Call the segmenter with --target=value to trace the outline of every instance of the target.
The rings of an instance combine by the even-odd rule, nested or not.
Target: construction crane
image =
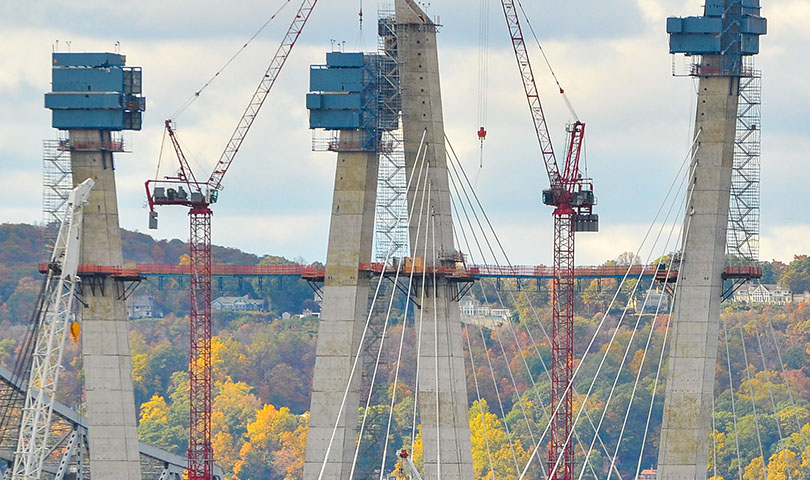
[[[502,5],[544,163],[551,187],[542,192],[543,203],[553,207],[554,233],[554,249],[552,291],[552,334],[551,399],[552,413],[548,448],[549,480],[571,480],[573,475],[574,451],[571,439],[572,423],[572,389],[568,387],[572,380],[573,359],[574,274],[575,231],[598,231],[598,215],[592,214],[595,201],[592,179],[582,177],[579,166],[585,132],[585,124],[577,120],[567,128],[568,139],[564,165],[561,172],[556,159],[519,17],[519,0],[501,0]]]
[[[308,20],[317,0],[303,0],[282,42],[275,53],[244,113],[238,123],[212,173],[205,182],[198,182],[188,163],[177,139],[170,120],[166,120],[165,127],[180,164],[178,176],[146,181],[145,185],[150,212],[148,228],[157,229],[157,215],[156,206],[177,205],[188,207],[190,223],[190,316],[189,404],[190,412],[188,459],[188,480],[211,480],[213,473],[213,450],[211,440],[212,389],[211,366],[211,205],[215,203],[222,188],[222,182],[253,123]]]
[[[80,280],[77,274],[81,249],[81,230],[84,206],[95,181],[87,179],[71,191],[68,198],[64,219],[60,228],[48,268],[45,287],[41,293],[43,305],[38,321],[39,325],[22,415],[12,474],[12,480],[39,479],[42,474],[43,463],[52,450],[53,445],[48,444],[51,427],[51,420],[67,334],[77,339],[78,327],[73,313],[76,290]]]

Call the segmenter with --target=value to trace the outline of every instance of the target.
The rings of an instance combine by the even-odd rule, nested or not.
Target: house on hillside
[[[462,322],[482,326],[488,328],[495,328],[503,324],[504,321],[511,318],[511,310],[507,308],[493,308],[488,305],[480,303],[476,298],[471,296],[466,298],[459,303],[459,309]]]
[[[734,293],[733,298],[735,302],[754,304],[784,305],[793,302],[793,296],[790,290],[786,287],[774,284],[763,284],[747,283]]]
[[[156,307],[154,297],[147,295],[142,295],[140,296],[134,296],[127,299],[126,306],[128,319],[135,320],[149,318],[162,318],[164,313]]]
[[[640,473],[637,479],[638,480],[656,480],[657,474],[657,470],[655,469],[643,469]]]
[[[212,309],[218,311],[241,312],[261,312],[265,311],[265,300],[251,299],[247,294],[239,297],[223,296],[219,297],[212,301]]]

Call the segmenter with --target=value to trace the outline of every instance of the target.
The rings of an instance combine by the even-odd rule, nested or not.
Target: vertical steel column
[[[192,208],[189,213],[190,221],[190,256],[191,260],[190,279],[190,340],[189,385],[190,414],[188,458],[188,480],[211,480],[213,472],[213,452],[211,441],[212,380],[211,375],[211,221],[212,211],[206,206]]]
[[[559,463],[554,474],[549,477],[553,480],[571,480],[573,473],[573,442],[569,441],[572,419],[572,391],[568,386],[571,381],[573,360],[574,271],[574,213],[566,204],[557,208],[553,214],[554,222],[554,258],[552,286],[553,290],[553,317],[552,332],[551,405],[556,411],[551,420],[549,451],[549,472],[551,473],[559,457]]]

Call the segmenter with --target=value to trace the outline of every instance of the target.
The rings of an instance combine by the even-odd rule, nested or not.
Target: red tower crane
[[[211,218],[212,214],[211,205],[216,202],[224,178],[245,138],[312,12],[317,0],[303,0],[282,42],[278,48],[209,178],[204,182],[198,182],[188,163],[177,139],[170,120],[166,120],[165,127],[180,164],[180,169],[177,176],[147,181],[145,185],[150,211],[149,228],[157,228],[157,215],[156,206],[177,205],[188,207],[190,223],[190,336],[189,391],[190,416],[188,458],[188,480],[211,480],[213,473],[213,450],[211,440],[212,389],[211,366]]]
[[[578,120],[567,128],[568,142],[562,173],[558,166],[525,41],[515,0],[501,0],[541,152],[551,187],[543,191],[543,203],[553,207],[554,233],[554,249],[552,291],[552,318],[551,405],[554,412],[551,421],[548,449],[549,480],[571,480],[573,475],[574,451],[571,439],[572,419],[572,389],[568,387],[572,380],[573,357],[574,273],[575,231],[598,231],[598,216],[592,213],[595,202],[592,180],[581,176],[579,165],[586,125]]]

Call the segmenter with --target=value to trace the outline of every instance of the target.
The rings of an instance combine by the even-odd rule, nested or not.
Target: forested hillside
[[[213,346],[214,374],[214,445],[217,461],[232,479],[301,479],[318,320],[314,317],[281,319],[281,312],[300,312],[312,299],[312,290],[303,282],[231,282],[215,286],[215,295],[248,293],[267,300],[270,312],[259,314],[215,313]],[[727,305],[724,309],[716,375],[715,433],[710,440],[710,472],[725,479],[761,480],[766,468],[769,480],[786,480],[810,474],[810,303],[781,306]],[[612,454],[621,435],[616,465],[623,480],[633,479],[637,467],[654,467],[666,372],[657,369],[669,319],[667,315],[638,314],[649,282],[626,282],[611,307],[616,281],[586,282],[578,286],[575,325],[577,365],[582,365],[575,386],[580,395],[592,391],[585,408],[593,424],[602,423],[599,435]],[[549,382],[544,369],[551,357],[543,330],[550,327],[549,295],[545,286],[485,282],[473,290],[479,301],[512,309],[512,320],[495,329],[466,325],[464,338],[476,479],[515,478],[515,463],[523,465],[546,422],[542,411],[549,398]],[[187,446],[188,409],[187,344],[187,290],[171,282],[161,286],[151,281],[140,286],[138,292],[152,294],[166,314],[164,318],[133,320],[130,333],[140,439],[183,455]],[[397,392],[393,405],[386,470],[394,469],[393,449],[412,448],[415,360],[419,324],[411,315],[403,322],[405,299],[397,296],[368,409],[361,408],[360,418],[366,417],[356,478],[369,478],[379,469],[393,392]],[[23,334],[41,281],[35,265],[42,257],[42,236],[37,226],[1,225],[0,240],[0,362],[8,365]],[[155,241],[143,233],[123,232],[125,262],[180,264],[188,246],[179,240]],[[767,283],[784,282],[799,291],[810,288],[810,259],[801,255],[788,265],[772,261],[763,265]],[[74,407],[81,404],[80,347],[70,342],[60,386],[60,399]],[[214,262],[236,264],[285,263],[282,257],[248,255],[237,250],[215,247]],[[611,464],[597,442],[583,478],[604,477]],[[640,465],[638,460],[651,398],[656,391],[648,438]],[[583,415],[579,425],[586,451],[592,435]],[[364,369],[364,392],[369,391],[374,359]],[[419,464],[422,438],[417,428],[413,451]],[[622,255],[607,263],[631,263],[632,256]],[[629,399],[634,398],[633,414],[624,420]],[[403,344],[401,368],[396,369],[400,340]],[[577,446],[577,465],[582,466],[585,456]],[[541,478],[538,467],[527,478]],[[381,329],[383,319],[374,318]]]

